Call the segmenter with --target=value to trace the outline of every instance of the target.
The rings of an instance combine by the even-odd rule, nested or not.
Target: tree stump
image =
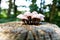
[[[20,22],[10,22],[6,23],[0,24],[0,40],[60,40],[60,29],[57,25],[48,23],[44,23],[40,25],[24,25]]]

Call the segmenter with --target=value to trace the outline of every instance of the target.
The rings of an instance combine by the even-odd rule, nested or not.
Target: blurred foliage
[[[28,7],[30,8],[30,12],[37,11],[38,13],[38,7],[36,3],[37,0],[32,0],[31,2],[33,3]]]
[[[37,4],[32,4],[28,7],[30,8],[30,12],[37,11],[38,11],[38,9]]]

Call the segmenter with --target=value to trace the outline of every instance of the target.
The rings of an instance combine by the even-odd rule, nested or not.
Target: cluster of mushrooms
[[[39,21],[44,21],[44,18],[45,16],[39,13],[39,14],[35,11],[31,12],[33,13],[29,12],[25,12],[24,14],[20,14],[16,17],[22,20],[23,23],[24,21],[24,24],[35,25],[37,25],[41,22]]]

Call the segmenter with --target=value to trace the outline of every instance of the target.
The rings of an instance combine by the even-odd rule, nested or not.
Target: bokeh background
[[[59,27],[60,25],[60,0],[0,0],[0,23],[2,23],[14,21],[18,21],[20,20],[16,18],[16,16],[23,13],[27,11],[34,12],[32,11],[37,11],[37,12],[42,14],[45,15],[45,22],[53,23],[58,25]]]

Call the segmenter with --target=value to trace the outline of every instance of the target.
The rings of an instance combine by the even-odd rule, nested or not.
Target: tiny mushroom
[[[42,21],[44,21],[44,17],[46,17],[44,15],[39,13],[40,19]]]
[[[25,12],[24,15],[28,18],[28,22],[26,23],[31,24],[31,20],[33,20],[31,18],[33,14],[29,12]]]
[[[34,24],[39,24],[40,21],[44,21],[44,17],[46,17],[42,14],[38,14],[38,13],[34,11],[34,12],[31,13],[33,14],[32,19]]]
[[[17,18],[24,19],[28,20],[28,18],[22,14],[21,14],[17,16]]]
[[[33,13],[29,12],[26,12],[23,14],[18,15],[17,18],[20,18],[24,23],[31,24],[39,24],[40,21],[44,21],[44,17],[46,17],[44,15],[39,13],[39,14],[35,11],[31,12]]]
[[[20,19],[25,23],[27,23],[28,18],[22,14],[21,14],[16,17]]]
[[[46,17],[44,15],[39,13],[39,15],[36,11],[35,13],[33,11],[34,16],[33,14],[32,19],[36,18],[41,20],[39,21],[44,21],[44,17]]]

